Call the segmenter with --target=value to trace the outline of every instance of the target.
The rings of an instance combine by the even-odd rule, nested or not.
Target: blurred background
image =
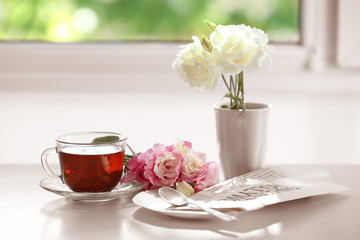
[[[44,149],[55,145],[55,137],[64,133],[79,131],[115,131],[128,135],[128,142],[137,151],[143,151],[158,142],[170,145],[180,138],[191,141],[195,150],[206,152],[209,161],[218,161],[213,104],[219,102],[226,91],[222,84],[216,90],[202,93],[184,85],[178,74],[171,67],[179,46],[191,42],[191,35],[210,35],[204,19],[220,24],[245,24],[260,28],[269,34],[270,44],[274,47],[272,70],[245,74],[245,97],[247,101],[263,102],[272,104],[269,125],[267,164],[360,164],[360,46],[360,34],[353,29],[354,22],[360,21],[356,11],[360,6],[357,0],[175,0],[63,0],[59,1],[33,0],[0,0],[0,146],[1,154],[0,163],[31,163],[40,164],[40,155]]]
[[[193,35],[208,35],[209,31],[203,20],[208,20],[222,25],[242,23],[263,29],[273,41],[280,41],[299,42],[299,18],[300,0],[208,0],[99,0],[95,1],[85,0],[57,0],[53,1],[43,0],[36,0],[20,1],[0,0],[0,36],[2,40],[14,40],[63,42],[116,41],[189,41]]]

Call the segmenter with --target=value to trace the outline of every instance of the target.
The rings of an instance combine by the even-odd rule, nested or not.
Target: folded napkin
[[[348,189],[342,186],[315,177],[308,172],[300,175],[282,168],[263,168],[238,177],[233,178],[219,183],[213,186],[195,194],[190,197],[195,201],[201,202],[209,207],[222,211],[236,211],[241,212],[257,210],[267,205],[323,194],[332,193],[343,191]],[[160,212],[179,211],[200,211],[197,207],[192,205],[176,207],[168,203],[160,197],[156,190],[149,190],[151,191],[140,192],[133,198],[133,202],[138,205],[151,210]]]

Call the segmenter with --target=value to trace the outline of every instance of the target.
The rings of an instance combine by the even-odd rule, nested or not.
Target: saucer
[[[96,193],[84,192],[74,192],[70,189],[62,182],[60,180],[49,177],[42,180],[39,185],[44,189],[51,192],[65,197],[71,199],[75,201],[90,202],[101,202],[113,200],[121,198],[122,199],[131,199],[136,193],[140,192],[143,186],[135,181],[128,183],[120,183],[110,192],[100,192]]]

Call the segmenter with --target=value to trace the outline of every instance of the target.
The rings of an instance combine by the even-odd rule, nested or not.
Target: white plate
[[[163,200],[155,190],[140,192],[133,197],[132,201],[139,206],[143,207],[150,210],[166,215],[174,217],[195,220],[217,220],[217,218],[210,214],[201,210],[196,209],[192,209],[188,207],[175,207]],[[239,214],[239,211],[232,211],[230,212],[225,212],[228,214],[233,215],[234,213]]]
[[[120,198],[131,198],[143,188],[143,186],[136,182],[126,183],[120,183],[110,192],[89,193],[85,192],[74,192],[70,189],[61,181],[53,178],[48,177],[44,179],[40,182],[40,186],[44,189],[51,192],[65,197],[71,199],[75,201],[94,202],[100,202],[114,200]]]

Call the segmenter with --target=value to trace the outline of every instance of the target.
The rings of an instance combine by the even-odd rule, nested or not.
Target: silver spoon
[[[235,221],[239,220],[235,217],[221,212],[194,201],[190,198],[187,198],[185,195],[178,191],[172,188],[168,187],[161,187],[158,191],[158,192],[162,199],[171,204],[177,206],[182,206],[190,204],[194,205],[209,213],[218,218],[224,221],[230,222],[231,221]]]

